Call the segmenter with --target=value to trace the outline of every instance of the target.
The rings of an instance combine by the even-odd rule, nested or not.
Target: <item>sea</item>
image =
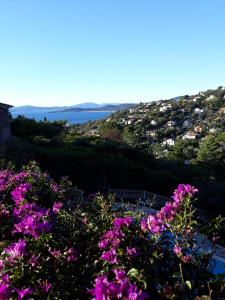
[[[16,118],[18,115],[22,115],[28,118],[31,118],[36,120],[37,121],[43,121],[45,117],[48,121],[54,121],[63,120],[67,121],[68,124],[81,124],[89,121],[93,121],[102,119],[106,118],[112,114],[114,112],[110,111],[95,111],[75,112],[54,112],[54,113],[47,111],[41,111],[36,110],[32,111],[10,111],[13,118]]]

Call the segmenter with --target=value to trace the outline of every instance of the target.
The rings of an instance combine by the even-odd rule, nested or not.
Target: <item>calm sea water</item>
[[[12,117],[16,118],[19,115],[23,115],[28,118],[33,118],[38,121],[42,120],[46,117],[48,121],[66,120],[69,124],[73,124],[84,123],[90,121],[92,121],[105,118],[113,113],[109,111],[91,112],[61,112],[51,113],[43,111],[21,111],[19,112],[11,112],[12,116]]]

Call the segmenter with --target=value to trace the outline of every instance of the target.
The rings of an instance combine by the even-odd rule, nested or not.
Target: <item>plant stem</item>
[[[182,284],[184,284],[184,280],[182,268],[182,264],[180,263],[179,262],[179,266],[181,278]]]

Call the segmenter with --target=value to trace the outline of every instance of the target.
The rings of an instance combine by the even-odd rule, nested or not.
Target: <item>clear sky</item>
[[[149,101],[157,99],[195,93],[199,91],[225,85],[225,0],[35,0],[0,0],[0,101],[15,105],[33,104],[42,106],[63,105],[69,105],[89,101],[100,102],[132,102]]]

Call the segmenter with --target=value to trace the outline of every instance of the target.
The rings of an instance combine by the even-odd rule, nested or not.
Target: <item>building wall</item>
[[[4,109],[0,108],[0,142],[8,141],[11,137],[10,121],[9,116],[8,109]]]

